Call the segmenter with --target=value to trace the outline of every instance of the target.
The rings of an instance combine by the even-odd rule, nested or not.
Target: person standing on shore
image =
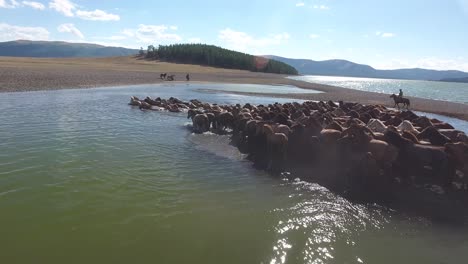
[[[186,80],[189,81],[190,81],[190,77],[188,73],[186,76]]]

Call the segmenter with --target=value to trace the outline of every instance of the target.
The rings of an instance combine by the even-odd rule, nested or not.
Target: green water
[[[318,185],[272,177],[253,168],[229,143],[226,137],[211,135],[193,135],[188,131],[186,115],[182,113],[144,112],[127,105],[130,95],[161,97],[176,96],[185,100],[195,98],[204,101],[222,103],[265,103],[283,100],[214,93],[210,94],[196,92],[200,85],[173,85],[169,86],[144,86],[0,94],[0,235],[0,263],[464,263],[468,257],[468,230],[462,226],[451,227],[433,224],[423,218],[412,218],[379,207],[353,204]]]

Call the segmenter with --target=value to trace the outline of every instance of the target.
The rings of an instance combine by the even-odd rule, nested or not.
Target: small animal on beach
[[[395,104],[394,107],[398,107],[399,110],[400,106],[399,105],[401,104],[408,109],[409,109],[410,105],[410,100],[406,98],[401,97],[394,94],[390,95],[390,98],[393,98]]]
[[[160,74],[160,79],[164,80],[166,78],[167,74],[168,73],[163,73],[165,74]]]

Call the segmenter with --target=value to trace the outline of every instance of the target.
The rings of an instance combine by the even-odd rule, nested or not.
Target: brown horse
[[[399,104],[404,104],[402,105],[408,109],[409,109],[410,104],[410,100],[406,98],[400,97],[394,94],[393,94],[389,97],[392,98],[393,98],[395,104],[394,107],[398,107],[398,109],[400,108]]]

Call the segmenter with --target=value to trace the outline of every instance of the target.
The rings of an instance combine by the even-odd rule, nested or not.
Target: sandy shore
[[[283,75],[256,73],[245,71],[223,69],[208,67],[141,60],[129,57],[97,58],[70,58],[62,59],[40,58],[24,58],[0,57],[0,92],[12,92],[46,90],[74,88],[86,88],[106,86],[114,86],[138,84],[151,84],[165,82],[159,78],[159,74],[165,72],[176,75],[176,80],[185,81],[185,74],[190,73],[191,81],[200,82],[245,83],[260,84],[274,84],[291,85],[306,89],[313,89],[323,92],[315,94],[275,94],[239,93],[250,95],[312,100],[342,100],[350,102],[359,102],[365,104],[382,104],[388,106],[393,106],[393,101],[385,94],[360,91],[338,87],[309,83],[288,79]],[[468,121],[468,105],[456,103],[409,97],[411,99],[412,109],[460,118]]]

